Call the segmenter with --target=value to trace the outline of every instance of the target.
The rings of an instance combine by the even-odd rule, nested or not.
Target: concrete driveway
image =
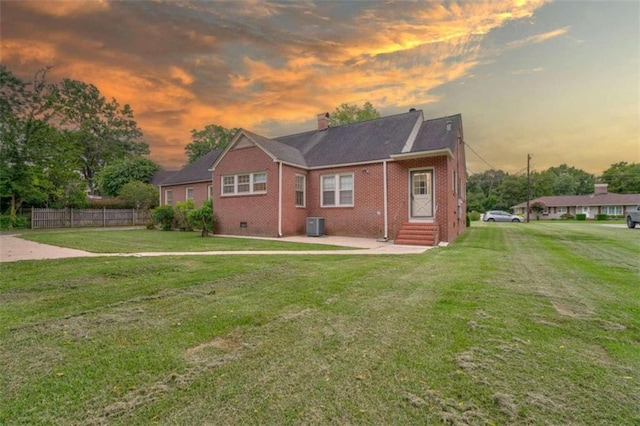
[[[300,255],[315,255],[338,254],[344,255],[363,254],[420,254],[433,247],[396,245],[391,242],[382,242],[370,239],[358,238],[337,237],[333,236],[315,237],[300,236],[286,237],[272,240],[317,244],[325,244],[350,247],[356,247],[356,250],[328,250],[320,251],[314,250],[304,251],[222,251],[192,252],[151,252],[129,253],[96,253],[38,243],[19,238],[19,235],[8,234],[0,236],[0,262],[10,262],[24,260],[37,260],[79,257],[99,257],[130,256],[137,257],[219,255],[243,255],[252,254],[256,255],[275,254]]]

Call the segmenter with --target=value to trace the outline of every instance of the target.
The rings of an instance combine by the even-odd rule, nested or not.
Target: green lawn
[[[319,244],[298,243],[285,241],[210,236],[205,238],[201,237],[199,232],[194,232],[135,230],[87,230],[78,229],[73,230],[42,232],[26,232],[19,237],[46,244],[72,248],[98,253],[174,252],[231,251],[262,251],[266,250],[289,251],[312,250],[344,250],[348,247]]]
[[[522,224],[475,224],[454,244],[418,255],[390,256],[327,255],[303,256],[235,256],[143,258],[93,258],[7,263],[0,264],[0,424],[435,424],[516,424],[527,425],[640,424],[640,230],[557,222]]]

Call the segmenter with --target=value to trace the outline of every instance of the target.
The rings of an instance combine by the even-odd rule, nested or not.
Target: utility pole
[[[529,223],[530,217],[530,208],[531,188],[530,167],[531,154],[527,154],[527,194],[526,215],[526,222]]]

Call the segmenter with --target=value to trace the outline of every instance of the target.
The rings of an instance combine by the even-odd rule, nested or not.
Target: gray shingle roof
[[[552,196],[544,196],[531,200],[530,204],[538,202],[542,203],[548,207],[561,207],[584,206],[606,206],[629,205],[635,205],[640,204],[640,194],[627,194],[605,193],[607,194],[574,195]],[[511,208],[526,208],[526,201]]]
[[[168,171],[162,170],[155,173],[154,174],[150,182],[150,184],[157,186],[161,185],[162,183],[174,174],[178,172],[176,171]]]
[[[444,149],[449,149],[452,153],[455,152],[455,146],[457,139],[457,128],[462,129],[462,118],[460,114],[456,115],[427,120],[423,123],[417,136],[413,147],[412,152],[429,151]],[[447,123],[451,121],[451,130],[447,130]]]
[[[247,138],[261,147],[277,160],[307,168],[325,167],[344,164],[373,162],[389,159],[394,155],[426,152],[448,149],[453,153],[457,139],[457,129],[462,127],[461,114],[424,121],[422,110],[413,110],[409,112],[330,128],[321,131],[317,130],[273,138],[268,138],[243,129],[238,130]],[[219,154],[209,163],[210,167],[218,158]],[[180,176],[172,179],[172,183],[183,178]],[[447,130],[447,122],[451,122],[451,129]],[[235,140],[240,140],[236,134]]]
[[[315,167],[389,159],[392,154],[400,154],[418,119],[422,121],[422,111],[411,111],[411,112],[330,128],[323,131],[314,131],[276,138],[282,143],[297,149],[302,153],[309,167]]]
[[[173,185],[194,182],[211,181],[212,177],[211,173],[209,169],[215,160],[219,157],[222,152],[222,149],[216,149],[211,151],[207,154],[194,162],[177,171],[161,183],[162,186],[169,185]]]
[[[243,130],[244,134],[269,152],[280,161],[300,165],[306,167],[306,161],[300,150],[282,143],[276,140],[267,138],[245,130]]]

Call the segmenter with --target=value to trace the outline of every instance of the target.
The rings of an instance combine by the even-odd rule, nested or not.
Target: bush
[[[7,229],[24,229],[29,228],[29,219],[25,216],[8,214],[10,215],[0,215],[0,229],[6,230]]]
[[[581,214],[577,214],[576,216],[576,220],[579,221],[585,221],[586,219],[586,214],[582,213]]]
[[[467,213],[466,218],[466,226],[467,228],[471,226],[471,220],[469,215]]]
[[[481,217],[481,215],[479,212],[475,211],[470,211],[472,212],[468,213],[467,217],[469,217],[471,221],[479,221]]]
[[[566,220],[573,220],[574,218],[575,217],[571,214],[569,213],[565,213],[560,216],[560,218]]]
[[[163,231],[171,231],[173,222],[175,216],[173,207],[168,205],[158,207],[152,211],[152,216],[156,223],[158,223]]]
[[[144,209],[144,210],[158,206],[158,189],[153,185],[137,181],[133,181],[122,186],[119,193],[119,197],[127,201],[129,207],[134,208]]]
[[[603,221],[608,220],[608,215],[606,214],[597,214],[596,217],[596,221]]]
[[[193,229],[189,223],[187,217],[189,212],[195,208],[194,202],[192,200],[188,200],[184,202],[177,202],[174,211],[174,227],[179,229],[181,231],[192,231]]]
[[[212,206],[210,201],[205,201],[199,208],[192,210],[188,212],[187,217],[189,223],[191,227],[197,229],[201,229],[201,234],[203,237],[214,231],[215,227],[215,217],[213,213]]]
[[[129,208],[129,204],[126,200],[119,198],[106,197],[99,199],[90,199],[87,204],[87,208],[92,209],[100,209],[104,208],[109,209],[124,209]]]

